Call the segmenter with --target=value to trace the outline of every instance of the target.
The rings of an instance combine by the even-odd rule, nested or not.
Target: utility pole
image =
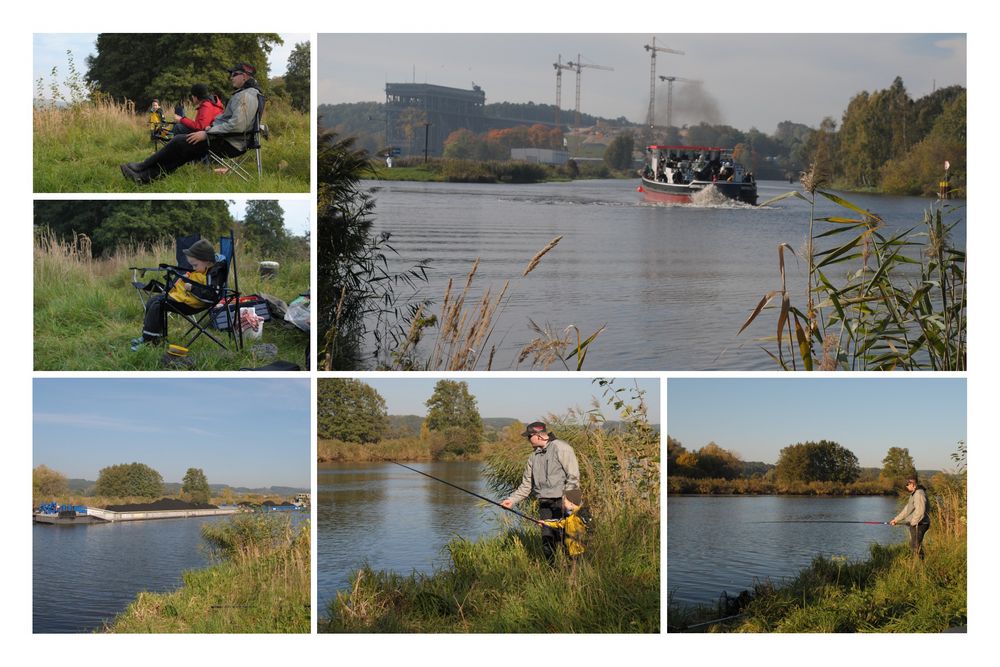
[[[575,123],[578,127],[581,123],[580,110],[581,71],[581,68],[589,68],[613,71],[613,67],[593,64],[584,64],[580,62],[581,58],[579,54],[576,62],[570,62],[566,64],[576,71],[576,100]]]
[[[427,122],[424,122],[425,132],[424,162],[426,164],[428,161],[428,147],[429,127],[431,123]]]
[[[682,55],[686,55],[682,51],[656,46],[656,37],[653,36],[651,45],[644,45],[644,49],[651,53],[650,95],[646,126],[648,134],[647,143],[651,141],[653,137],[655,120],[654,111],[655,98],[656,68],[656,56],[657,52],[661,52]]]

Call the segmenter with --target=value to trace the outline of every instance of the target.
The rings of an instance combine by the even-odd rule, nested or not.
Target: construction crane
[[[656,68],[656,58],[657,52],[661,52],[682,55],[686,54],[682,51],[676,50],[664,47],[656,46],[656,36],[652,37],[652,45],[644,45],[644,49],[651,53],[651,66],[650,89],[649,105],[647,119],[647,128],[651,139],[653,134],[655,119],[654,113],[655,91],[656,76],[655,72]]]
[[[556,88],[555,121],[556,126],[560,124],[561,94],[561,82],[562,70],[567,69],[574,69],[571,65],[562,63],[560,54],[556,63],[552,63],[556,71]]]
[[[590,68],[611,71],[615,70],[611,67],[593,64],[583,64],[579,54],[576,62],[568,62],[567,65],[576,71],[576,100],[575,123],[578,127],[581,123],[580,108],[581,68]]]
[[[672,127],[672,111],[673,105],[672,98],[673,82],[678,81],[684,83],[699,84],[703,83],[703,81],[674,76],[666,76],[660,75],[659,80],[667,82],[667,101],[666,126],[669,133],[669,128]]]

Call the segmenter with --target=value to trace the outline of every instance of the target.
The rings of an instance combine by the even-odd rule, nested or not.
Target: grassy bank
[[[939,632],[967,624],[967,553],[965,540],[935,538],[933,527],[925,539],[926,559],[922,562],[914,562],[907,544],[888,546],[873,544],[867,561],[850,562],[838,557],[816,557],[810,566],[788,583],[776,586],[768,582],[758,584],[752,592],[754,598],[743,610],[743,615],[728,623],[696,628],[716,632]],[[702,621],[719,618],[724,611],[714,608],[682,609],[671,606],[667,621],[671,629],[680,630]]]
[[[515,446],[510,443],[481,443],[479,452],[474,454],[464,454],[459,457],[447,454],[443,455],[438,451],[440,445],[431,440],[416,438],[398,438],[383,440],[377,443],[349,443],[334,439],[319,439],[317,447],[317,458],[319,463],[350,462],[411,461],[456,460],[485,460],[499,448]]]
[[[573,561],[561,553],[553,567],[543,557],[539,529],[522,521],[506,525],[498,535],[472,543],[459,538],[448,544],[450,565],[429,575],[414,574],[407,576],[363,568],[351,576],[351,590],[340,591],[325,611],[318,627],[327,632],[658,632],[660,611],[659,451],[657,434],[633,413],[628,430],[609,434],[597,428],[553,424],[555,433],[573,445],[580,463],[584,500],[593,512],[584,554]],[[489,457],[486,473],[497,498],[503,498],[519,481],[525,458],[524,449],[500,448]],[[537,515],[537,508],[522,505],[519,510]]]
[[[246,182],[234,176],[221,176],[202,163],[188,164],[170,175],[142,187],[124,178],[118,166],[123,163],[143,160],[154,152],[146,115],[136,113],[132,105],[105,101],[78,101],[66,107],[52,105],[35,107],[33,114],[33,180],[35,192],[269,192],[308,192],[310,185],[309,117],[281,103],[269,105],[266,120],[271,134],[262,147],[263,177]]]
[[[140,593],[134,602],[106,629],[111,633],[308,633],[310,629],[310,530],[308,522],[295,529],[289,518],[270,514],[237,515],[229,521],[206,524],[201,532],[219,562],[208,568],[184,572],[182,588],[170,593]]]
[[[798,482],[782,482],[752,478],[723,479],[719,478],[694,478],[678,476],[668,476],[668,494],[728,495],[792,495],[839,496],[896,495],[899,486],[894,486],[891,480],[858,481],[849,484],[828,481]]]
[[[422,157],[397,159],[391,169],[380,162],[373,163],[377,179],[388,181],[446,182],[477,183],[522,183],[565,182],[578,179],[613,178],[635,178],[635,172],[617,172],[609,169],[604,163],[574,162],[570,165],[551,165],[520,161],[477,160],[446,158],[429,158],[425,163]]]
[[[34,250],[34,368],[38,370],[158,370],[162,368],[163,348],[154,346],[131,352],[129,345],[131,339],[140,335],[144,310],[132,285],[131,266],[154,267],[164,261],[173,262],[174,248],[163,245],[151,248],[119,248],[110,258],[92,259],[84,238],[78,245],[62,243],[42,233],[36,239]],[[277,358],[304,365],[309,335],[279,320],[266,322],[261,340],[250,340],[239,354],[226,352],[203,336],[193,344],[188,359],[195,370],[230,370],[264,365],[274,360],[265,348],[255,347],[256,343],[270,343],[278,348]],[[309,288],[309,260],[295,257],[259,257],[238,253],[240,289],[244,294],[267,293],[288,302]],[[280,261],[282,267],[278,276],[264,280],[255,270],[259,261],[264,259]],[[183,343],[180,337],[188,328],[178,316],[170,316],[171,342]]]

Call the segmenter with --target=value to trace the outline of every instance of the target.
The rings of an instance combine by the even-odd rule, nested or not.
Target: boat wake
[[[756,209],[757,207],[741,201],[727,197],[719,190],[713,186],[709,186],[692,194],[690,202],[644,202],[642,204],[657,207],[707,208],[718,209]]]

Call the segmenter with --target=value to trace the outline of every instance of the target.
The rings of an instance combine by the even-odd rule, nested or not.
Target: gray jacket
[[[543,448],[537,448],[531,455],[525,467],[521,483],[508,499],[515,504],[533,494],[537,498],[560,498],[566,490],[579,489],[579,465],[573,449],[568,443],[554,438]]]
[[[236,150],[242,152],[246,150],[247,144],[245,135],[252,130],[255,116],[258,108],[258,89],[251,87],[245,87],[235,93],[226,106],[222,114],[216,117],[206,131],[210,141],[219,141],[220,137],[231,145]]]
[[[893,520],[898,523],[902,522],[914,526],[923,523],[929,523],[929,509],[927,503],[926,490],[919,485],[911,494],[907,503],[903,509]]]

